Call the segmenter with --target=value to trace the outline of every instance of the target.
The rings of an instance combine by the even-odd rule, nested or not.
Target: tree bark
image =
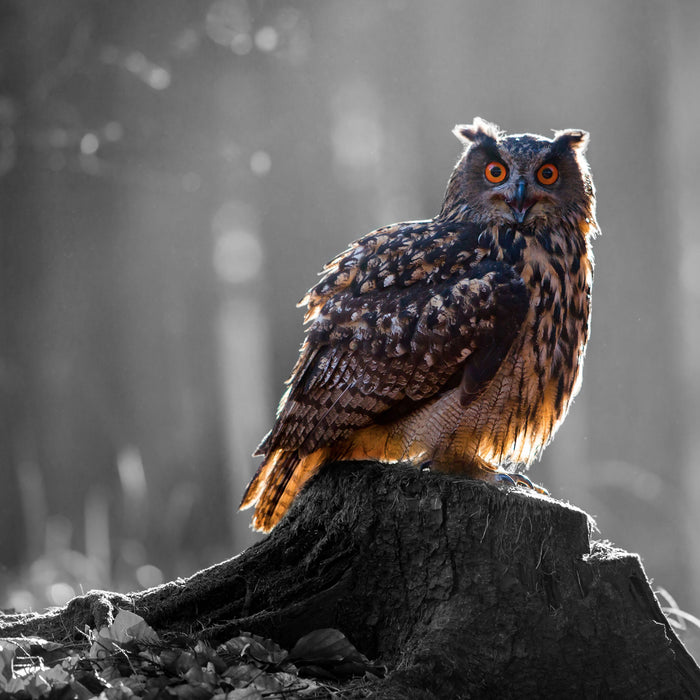
[[[269,537],[233,558],[182,580],[130,595],[94,591],[71,601],[65,608],[40,615],[0,615],[1,636],[38,635],[61,641],[76,631],[108,623],[116,607],[132,608],[159,631],[198,631],[213,641],[221,641],[244,629],[271,638],[289,649],[300,636],[324,627],[340,628],[363,653],[388,665],[389,677],[375,683],[373,698],[497,697],[700,698],[700,670],[668,624],[652,592],[638,557],[601,542],[591,542],[589,516],[576,508],[521,488],[495,487],[485,483],[399,466],[389,468],[373,463],[345,463],[326,467],[297,499],[289,514]]]

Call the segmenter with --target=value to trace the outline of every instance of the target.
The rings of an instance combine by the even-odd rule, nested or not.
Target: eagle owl
[[[580,130],[559,130],[552,139],[532,134],[505,135],[494,125],[478,118],[470,125],[457,125],[453,131],[465,148],[449,179],[441,211],[433,219],[392,224],[365,235],[325,266],[322,278],[304,297],[308,330],[272,428],[255,453],[265,458],[242,498],[241,509],[255,505],[253,528],[267,532],[277,524],[304,483],[324,465],[337,460],[372,459],[387,463],[403,461],[492,481],[518,467],[527,468],[551,440],[579,389],[588,335],[593,263],[590,241],[597,233],[594,189],[585,153],[589,134]]]

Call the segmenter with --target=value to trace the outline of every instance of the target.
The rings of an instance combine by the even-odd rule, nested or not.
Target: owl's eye
[[[537,178],[540,183],[544,185],[551,185],[556,182],[559,176],[559,172],[557,167],[550,163],[546,163],[540,167],[537,172]]]
[[[497,184],[502,182],[506,179],[507,173],[507,168],[501,162],[493,161],[488,164],[485,168],[485,177],[490,183]]]

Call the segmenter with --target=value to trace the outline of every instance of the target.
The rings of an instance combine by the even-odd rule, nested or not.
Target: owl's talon
[[[536,484],[527,477],[519,473],[515,473],[511,475],[515,483],[520,486],[528,488],[534,491],[539,494],[549,496],[548,490],[541,486]]]
[[[519,473],[514,473],[513,477],[517,484],[533,489],[535,488],[534,483],[528,477],[524,475]]]
[[[518,485],[515,479],[509,474],[505,472],[499,472],[494,475],[494,480],[504,482],[509,485],[514,487]]]
[[[496,472],[494,475],[494,480],[498,482],[504,482],[511,486],[518,486],[530,489],[542,495],[549,495],[549,492],[543,487],[531,481],[528,477],[518,473]]]

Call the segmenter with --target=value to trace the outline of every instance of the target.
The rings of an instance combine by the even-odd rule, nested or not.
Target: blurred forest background
[[[553,444],[532,477],[595,516],[602,536],[642,556],[648,574],[688,613],[700,615],[700,460],[695,440],[700,428],[700,237],[697,230],[700,174],[700,2],[635,0],[468,0],[0,0],[0,607],[41,608],[95,587],[128,591],[153,585],[232,556],[253,541],[248,514],[235,512],[244,487],[256,465],[250,455],[269,426],[302,337],[302,313],[293,307],[327,261],[359,235],[396,220],[428,218],[438,211],[448,175],[461,150],[450,128],[479,114],[514,132],[580,127],[592,133],[589,156],[598,190],[602,237],[597,240],[593,325],[582,392]]]

